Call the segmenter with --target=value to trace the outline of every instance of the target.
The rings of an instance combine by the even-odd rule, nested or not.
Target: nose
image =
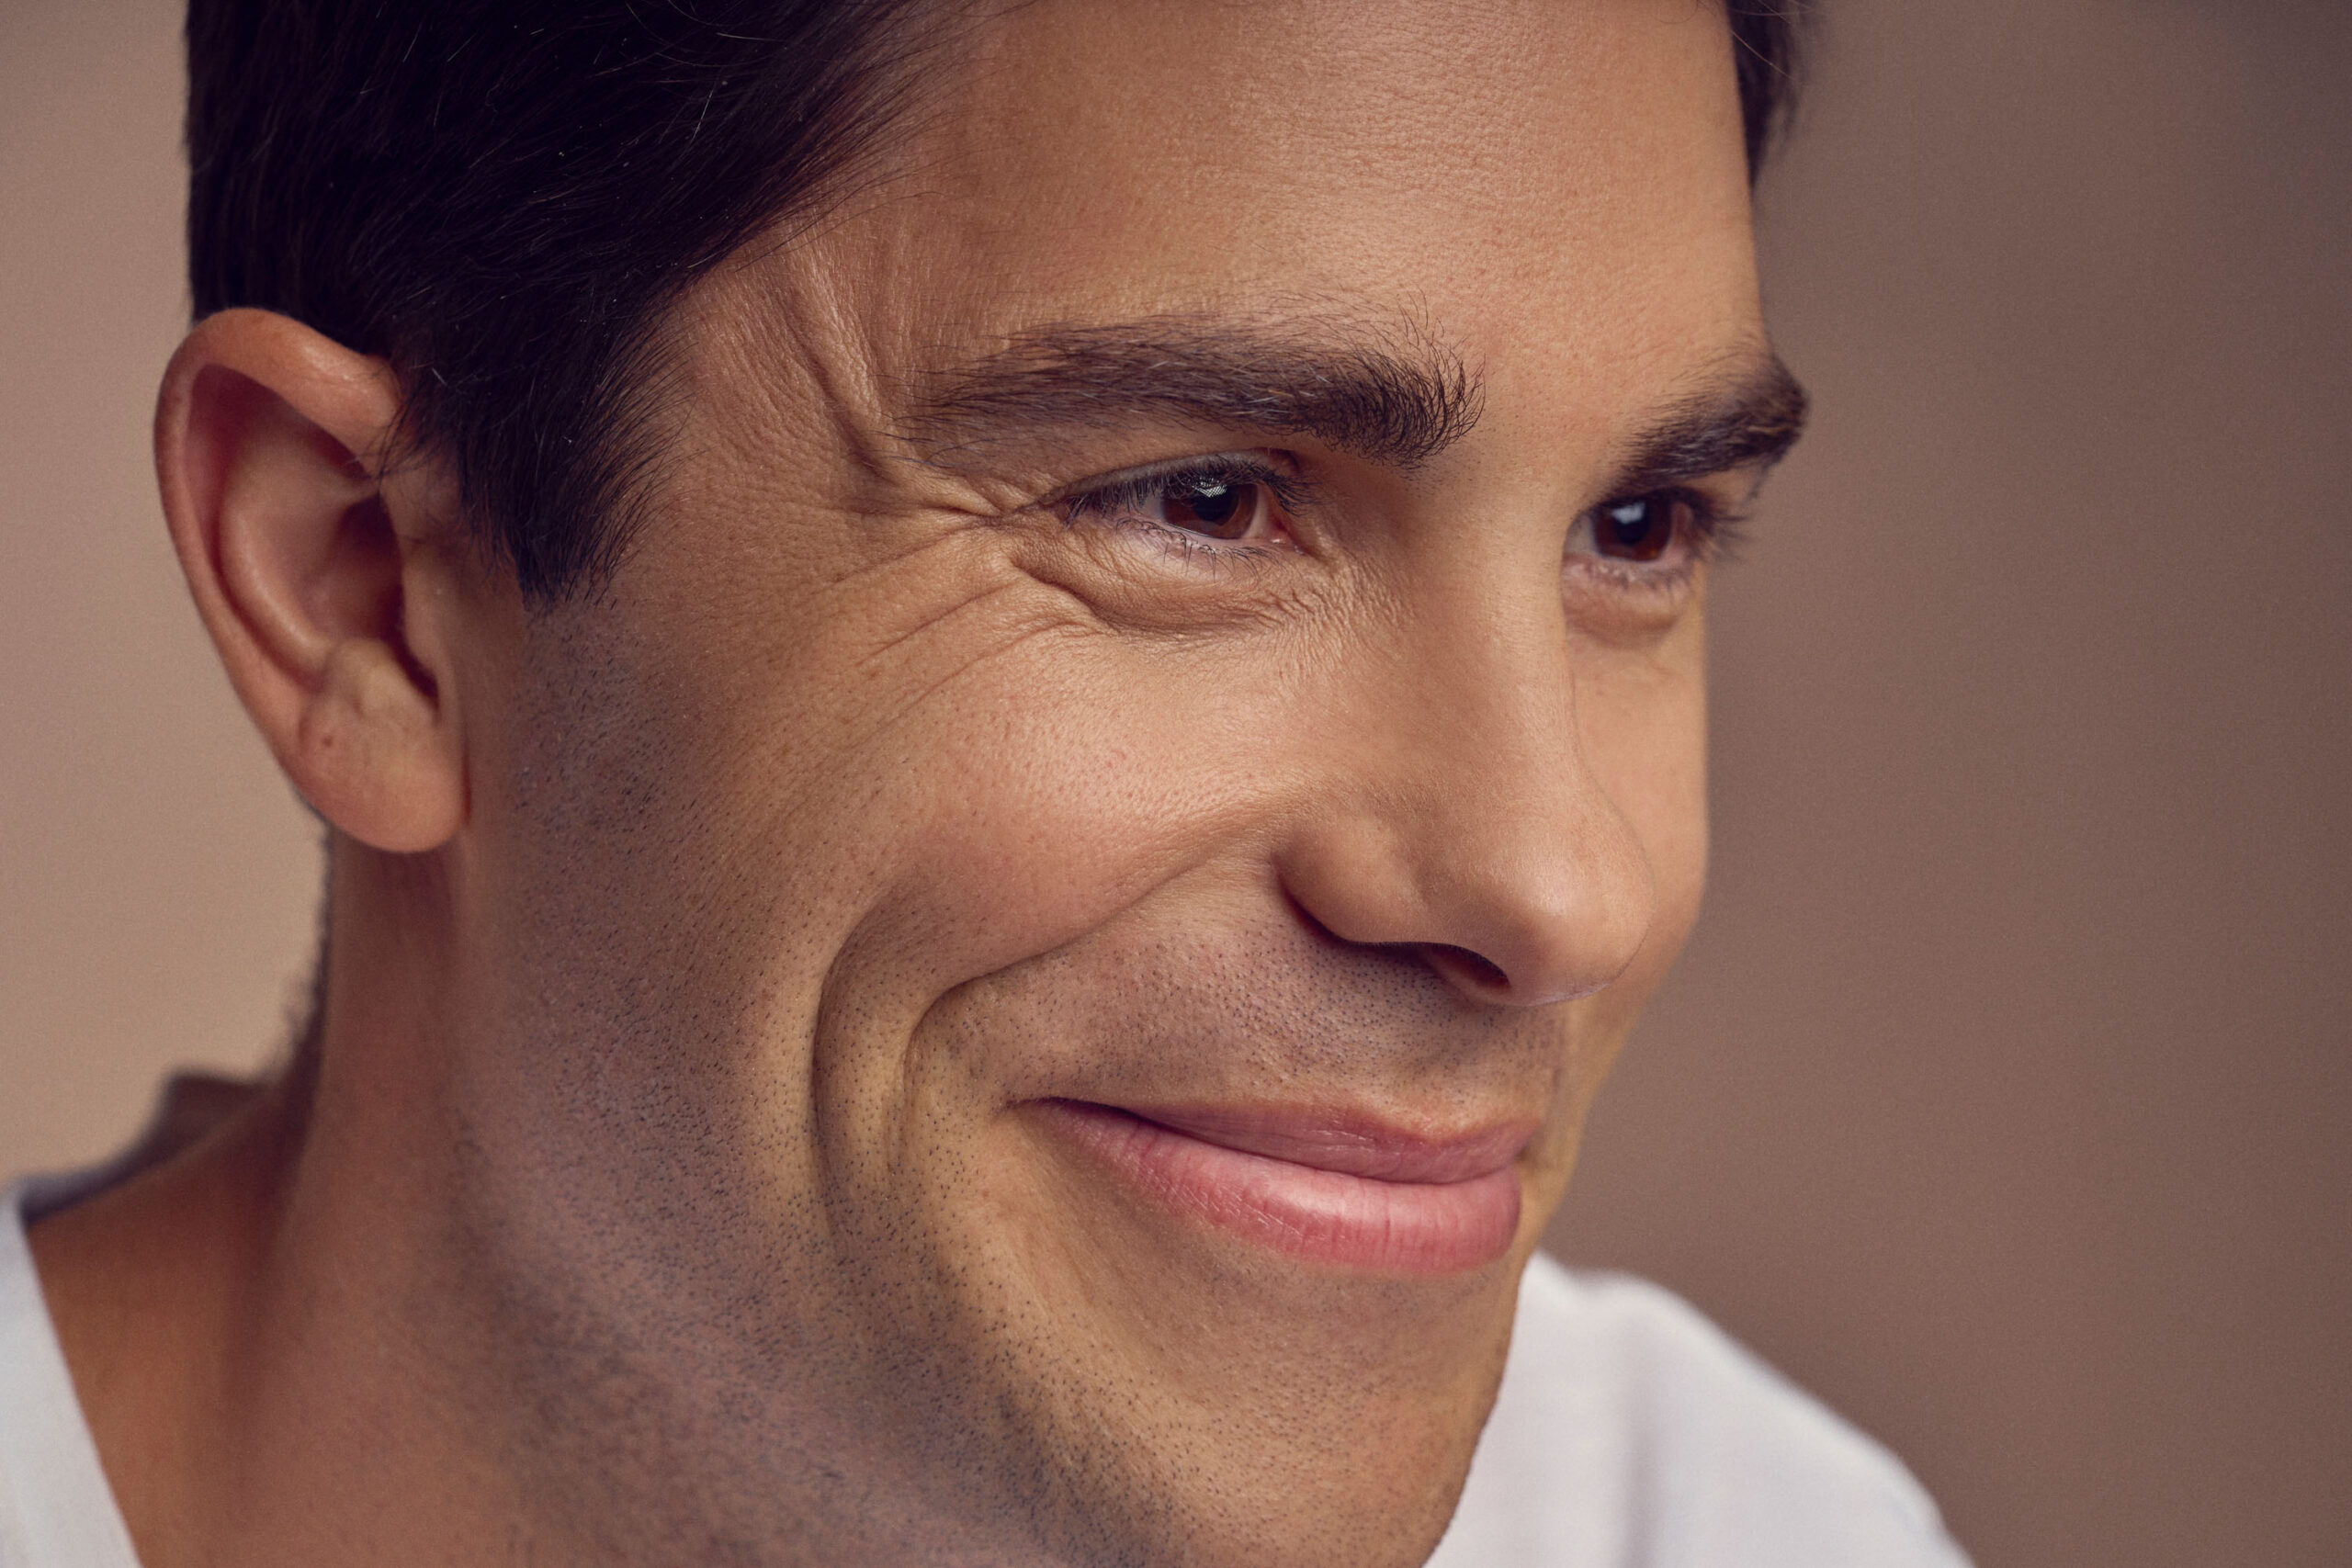
[[[1531,1007],[1573,999],[1604,987],[1628,967],[1648,934],[1657,904],[1650,867],[1634,833],[1594,772],[1578,722],[1573,652],[1555,599],[1550,617],[1471,613],[1407,638],[1394,659],[1350,661],[1351,671],[1315,728],[1329,767],[1281,850],[1280,874],[1287,893],[1331,934],[1352,943],[1416,949],[1454,987],[1483,1002]]]

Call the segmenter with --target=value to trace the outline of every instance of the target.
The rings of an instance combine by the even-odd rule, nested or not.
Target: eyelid
[[[1088,502],[1142,501],[1172,479],[1203,479],[1264,484],[1283,508],[1291,511],[1309,500],[1313,488],[1301,477],[1252,452],[1222,452],[1166,459],[1088,479],[1068,487],[1038,504],[1047,508],[1063,510],[1066,518],[1102,509]]]
[[[1579,518],[1597,518],[1612,509],[1643,501],[1659,499],[1683,502],[1690,507],[1694,521],[1702,531],[1738,522],[1739,508],[1691,482],[1667,482],[1623,490],[1613,493],[1589,508]]]
[[[1580,513],[1576,522],[1579,529],[1596,530],[1600,517],[1611,508],[1652,498],[1678,499],[1690,507],[1691,526],[1681,560],[1667,565],[1629,561],[1591,551],[1589,558],[1614,575],[1663,585],[1689,574],[1694,566],[1733,559],[1744,538],[1743,526],[1750,517],[1743,503],[1729,503],[1692,482],[1670,482],[1617,492]]]

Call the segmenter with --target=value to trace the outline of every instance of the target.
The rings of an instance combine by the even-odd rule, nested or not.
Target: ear
[[[419,579],[447,570],[432,475],[410,476],[390,495],[379,475],[401,418],[400,387],[384,361],[351,352],[285,316],[236,309],[208,317],[191,332],[166,370],[156,419],[156,454],[165,517],[198,609],[237,692],[295,787],[338,830],[383,851],[407,853],[438,848],[463,825],[467,795],[447,631],[420,617],[451,603]]]

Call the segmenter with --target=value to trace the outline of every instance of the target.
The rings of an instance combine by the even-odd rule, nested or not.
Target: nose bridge
[[[1351,942],[1421,947],[1446,978],[1484,999],[1532,1006],[1571,998],[1604,987],[1629,964],[1649,930],[1654,897],[1646,857],[1589,761],[1577,714],[1575,658],[1559,603],[1512,604],[1472,588],[1431,598],[1349,702],[1346,777],[1303,828],[1284,871],[1294,895],[1333,933]]]

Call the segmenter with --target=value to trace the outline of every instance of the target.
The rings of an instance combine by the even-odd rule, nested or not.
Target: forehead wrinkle
[[[1457,351],[1417,328],[1374,331],[1361,322],[1303,315],[1269,322],[1204,314],[1167,314],[1123,323],[1050,324],[1021,331],[990,355],[920,379],[900,434],[933,462],[953,467],[959,457],[1040,426],[1113,428],[1168,418],[1312,438],[1328,446],[1409,471],[1469,434],[1483,412],[1483,383]]]

